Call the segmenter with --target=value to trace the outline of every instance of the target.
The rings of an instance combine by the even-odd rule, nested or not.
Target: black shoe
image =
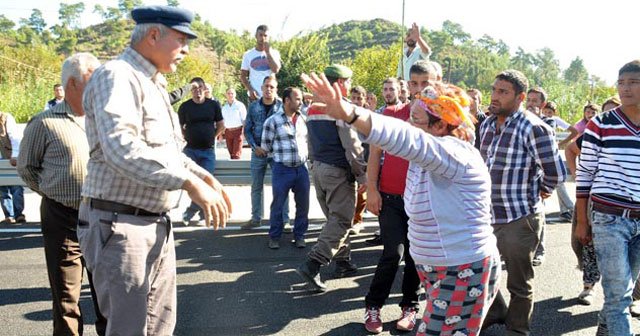
[[[506,320],[507,319],[499,319],[495,320],[487,320],[483,321],[483,323],[481,327],[481,331],[483,331],[487,329],[496,324],[505,324]]]
[[[381,245],[382,244],[381,239],[379,235],[377,235],[370,239],[365,241],[365,244],[373,246]]]
[[[239,228],[242,230],[250,230],[261,226],[261,222],[260,221],[256,221],[250,220],[250,221],[244,224]]]
[[[347,260],[342,260],[340,261],[336,261],[336,264],[334,273],[333,273],[335,278],[339,278],[348,277],[356,274],[358,269],[356,265]]]
[[[304,281],[316,291],[319,292],[326,292],[327,288],[325,284],[321,279],[319,274],[320,264],[312,260],[308,260],[305,262],[295,270],[304,280]]]
[[[571,211],[567,211],[562,213],[561,213],[559,217],[564,220],[569,222],[573,221],[572,220],[573,215]]]

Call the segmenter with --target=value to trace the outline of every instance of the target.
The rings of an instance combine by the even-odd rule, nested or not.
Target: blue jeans
[[[271,206],[269,236],[273,239],[278,239],[282,236],[283,226],[282,219],[284,204],[290,190],[294,192],[294,198],[296,205],[296,214],[294,222],[293,233],[295,239],[303,239],[308,227],[309,198],[310,190],[310,181],[307,168],[303,165],[299,167],[288,167],[276,162],[272,162],[272,182],[273,200]]]
[[[215,152],[215,148],[205,149],[197,149],[186,147],[184,149],[184,153],[198,165],[206,170],[213,175],[215,168],[216,157]],[[185,217],[191,218],[197,213],[201,213],[201,208],[193,202],[191,203],[185,212]],[[200,217],[203,217],[202,213]]]
[[[264,178],[266,173],[267,165],[273,165],[272,158],[264,157],[259,157],[252,151],[250,164],[252,181],[251,190],[252,217],[251,222],[260,222],[264,216],[264,199],[263,195],[264,185]],[[284,207],[282,213],[282,219],[283,223],[289,223],[289,204],[288,193],[284,203]]]
[[[3,212],[6,217],[10,217],[15,218],[19,216],[23,215],[24,205],[24,188],[21,186],[0,186],[0,199]]]
[[[624,336],[632,334],[631,329],[630,315],[628,308],[632,301],[632,293],[634,286],[634,282],[637,278],[640,270],[640,219],[631,219],[623,217],[599,212],[594,210],[592,214],[592,223],[593,239],[598,266],[600,270],[604,295],[604,303],[600,318],[607,324],[609,335]]]

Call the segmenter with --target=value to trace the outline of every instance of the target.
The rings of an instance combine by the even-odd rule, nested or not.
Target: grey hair
[[[83,52],[81,53],[77,53],[67,58],[64,62],[62,66],[61,77],[61,81],[63,88],[66,88],[68,81],[73,78],[81,82],[83,81],[83,75],[87,73],[89,69],[94,69],[100,66],[100,62],[95,56],[90,53]]]
[[[433,73],[435,73],[438,78],[443,78],[443,71],[442,66],[438,63],[434,61],[431,61],[429,62],[433,71]]]
[[[161,37],[165,35],[168,31],[168,27],[162,24],[156,23],[146,23],[140,24],[135,25],[131,37],[130,41],[130,45],[133,46],[140,42],[147,34],[151,29],[156,28],[159,30]]]

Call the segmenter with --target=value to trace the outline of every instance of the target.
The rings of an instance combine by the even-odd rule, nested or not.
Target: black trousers
[[[382,201],[382,207],[379,218],[380,228],[380,237],[383,244],[383,251],[378,263],[369,291],[365,298],[366,306],[382,307],[389,296],[399,265],[404,257],[405,262],[404,273],[402,283],[402,299],[400,303],[400,307],[418,307],[418,293],[420,285],[420,280],[413,260],[409,253],[408,226],[408,217],[404,209],[404,202],[400,196],[381,193]]]
[[[79,303],[81,291],[84,262],[78,241],[76,230],[78,219],[78,210],[68,207],[44,196],[40,206],[42,230],[46,262],[53,301],[53,335],[83,335],[83,321]],[[89,282],[95,311],[97,317],[96,330],[99,335],[105,335],[106,327],[106,319],[100,314],[93,286],[91,274],[88,273]]]

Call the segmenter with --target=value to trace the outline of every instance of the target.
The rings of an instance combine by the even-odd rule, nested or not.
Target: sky
[[[544,47],[553,49],[562,69],[566,69],[574,58],[580,57],[591,74],[602,78],[609,84],[613,84],[617,78],[617,70],[627,62],[640,58],[640,44],[636,33],[640,32],[638,17],[640,10],[640,1],[634,0],[581,1],[573,0],[538,0],[529,2],[509,0],[459,0],[458,3],[426,0],[272,0],[268,1],[248,0],[179,0],[181,7],[193,10],[218,29],[254,32],[257,25],[268,24],[275,39],[286,39],[299,33],[351,20],[366,20],[381,18],[402,24],[402,7],[405,2],[405,25],[410,26],[414,22],[428,29],[440,29],[443,21],[448,20],[461,24],[464,30],[476,39],[486,34],[497,40],[501,39],[508,44],[512,53],[520,47],[531,54]],[[16,22],[21,18],[28,18],[33,7],[41,10],[48,25],[56,24],[60,1],[42,0],[0,0],[0,13]],[[85,0],[85,14],[80,21],[83,27],[102,21],[99,17],[92,13],[94,5],[99,3],[104,7],[117,6],[117,0]],[[143,0],[146,5],[166,4],[166,0]],[[73,4],[82,0],[66,1],[62,3]]]

